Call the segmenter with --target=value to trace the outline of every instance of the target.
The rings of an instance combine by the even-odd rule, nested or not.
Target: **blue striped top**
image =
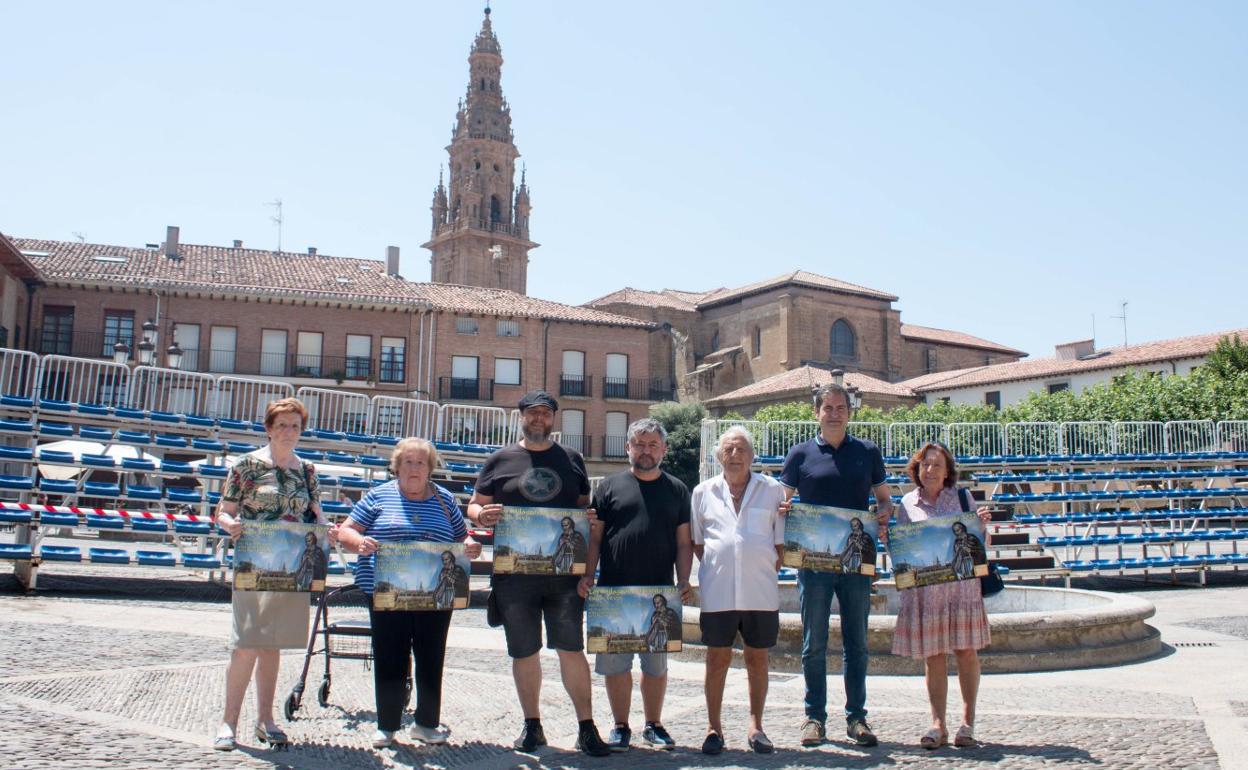
[[[446,506],[446,511],[434,497],[421,501],[408,500],[400,492],[397,479],[370,489],[355,505],[349,517],[350,521],[364,528],[365,535],[381,542],[411,541],[442,542],[459,542],[467,535],[467,525],[454,497],[448,490],[434,484],[435,492]],[[370,595],[374,592],[374,581],[375,554],[359,557],[355,572],[355,584]]]

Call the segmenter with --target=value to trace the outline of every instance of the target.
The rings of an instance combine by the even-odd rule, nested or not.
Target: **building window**
[[[591,395],[589,379],[585,374],[584,363],[585,354],[581,351],[562,351],[562,366],[560,382],[560,395],[587,397]]]
[[[584,411],[571,409],[573,410],[561,410],[562,427],[559,444],[567,449],[577,451],[583,454],[589,453],[589,437],[584,434]]]
[[[39,350],[40,354],[51,354],[70,355],[72,351],[72,341],[74,309],[69,307],[48,306],[44,308]]]
[[[988,366],[992,364],[992,359],[990,354],[985,354],[984,359],[983,365]]]
[[[494,379],[496,384],[501,385],[513,385],[517,386],[521,384],[521,360],[508,358],[495,358],[495,374]]]
[[[379,378],[380,382],[400,383],[404,381],[405,365],[405,338],[381,337],[381,348]]]
[[[210,330],[210,355],[209,368],[212,373],[231,373],[235,371],[236,327],[214,326]]]
[[[473,318],[456,317],[456,334],[477,335],[479,331],[479,327],[478,320]]]
[[[132,311],[114,311],[110,310],[105,312],[103,342],[100,356],[111,358],[114,353],[114,346],[119,342],[126,344],[133,354],[135,352],[134,327],[134,316]]]
[[[603,397],[608,398],[629,398],[628,363],[628,356],[624,354],[608,353],[606,357],[606,376],[603,383]]]
[[[624,412],[606,412],[606,428],[603,445],[603,457],[619,458],[627,456],[625,451],[628,420],[628,415]]]
[[[1062,391],[1069,390],[1070,386],[1070,382],[1059,382],[1057,383],[1050,383],[1047,387],[1048,393],[1052,394]]]
[[[359,335],[347,334],[346,339],[345,377],[349,379],[367,379],[373,376],[371,368],[371,343],[372,337],[368,335]]]
[[[831,358],[836,359],[851,359],[856,358],[856,339],[853,331],[849,324],[843,319],[838,319],[831,327]]]
[[[263,329],[262,333],[259,374],[269,376],[285,376],[288,347],[288,334],[286,330]]]
[[[449,395],[451,399],[477,400],[479,396],[479,388],[478,369],[479,359],[474,356],[453,356]]]
[[[520,336],[520,325],[518,321],[514,320],[500,320],[496,321],[496,335],[500,337],[516,337]]]
[[[323,335],[319,332],[301,332],[297,333],[295,369],[293,376],[318,378],[322,376],[322,349]]]
[[[989,406],[998,411],[1001,409],[1001,395],[1000,391],[990,391],[985,393],[985,405]]]
[[[754,326],[752,332],[752,343],[751,341],[752,356],[757,357],[761,355],[761,326]]]
[[[199,371],[200,324],[175,323],[173,327],[173,340],[183,352],[180,368],[185,371]]]
[[[937,349],[930,347],[924,349],[925,373],[931,373],[937,371]]]
[[[719,331],[717,327],[712,330],[710,345],[710,352],[716,352],[719,348]]]

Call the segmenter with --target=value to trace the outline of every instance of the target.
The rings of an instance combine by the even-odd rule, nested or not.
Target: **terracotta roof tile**
[[[928,374],[906,380],[897,384],[906,386],[918,393],[1032,379],[1038,379],[1097,370],[1127,368],[1160,362],[1201,357],[1211,352],[1222,337],[1237,335],[1248,341],[1248,329],[1233,330],[1145,343],[1124,347],[1110,348],[1098,351],[1092,356],[1081,359],[1059,359],[1055,357],[1028,360]]]
[[[761,292],[791,283],[800,285],[875,298],[891,302],[899,299],[895,295],[805,271],[798,270],[786,274],[732,289],[725,289],[710,293],[698,302],[699,308],[711,306]]]
[[[34,239],[15,239],[20,250],[46,252],[35,265],[46,281],[70,284],[147,286],[179,290],[277,294],[315,299],[339,298],[345,301],[404,305],[419,304],[450,312],[470,312],[650,329],[654,324],[590,308],[565,305],[504,290],[444,284],[410,282],[387,274],[384,261],[377,260],[189,244],[179,244],[179,259],[166,258],[162,250]]]
[[[705,402],[707,406],[724,406],[764,398],[773,399],[791,396],[795,399],[807,397],[813,387],[831,382],[830,370],[808,365],[783,372],[710,399]],[[896,397],[914,397],[915,393],[910,388],[900,384],[886,382],[858,372],[846,372],[844,379],[845,384],[856,388],[865,394],[871,393]]]
[[[699,297],[703,295],[687,292],[680,292],[666,289],[658,292],[634,289],[630,287],[625,288],[585,303],[586,307],[600,307],[612,304],[625,304],[650,307],[662,307],[671,309],[691,312],[696,310],[696,300],[689,297]]]
[[[900,331],[901,337],[980,349],[999,352],[1010,355],[1027,356],[1026,352],[1014,349],[980,338],[960,332],[902,323]]]

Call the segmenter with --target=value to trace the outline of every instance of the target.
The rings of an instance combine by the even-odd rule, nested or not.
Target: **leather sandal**
[[[920,746],[927,750],[934,750],[940,747],[947,745],[948,739],[948,733],[938,728],[932,728],[923,735],[920,740]]]
[[[964,748],[976,746],[977,742],[973,734],[973,729],[970,725],[962,724],[956,732],[953,743],[957,747]]]

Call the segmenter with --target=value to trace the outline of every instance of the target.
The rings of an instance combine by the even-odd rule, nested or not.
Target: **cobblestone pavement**
[[[878,676],[868,681],[870,718],[882,745],[866,751],[850,745],[830,721],[831,743],[816,749],[799,749],[796,740],[804,685],[801,676],[773,674],[765,726],[779,750],[769,757],[744,752],[748,700],[742,671],[731,672],[725,705],[728,750],[718,758],[698,753],[705,723],[699,663],[673,661],[664,720],[681,747],[670,754],[637,747],[628,755],[592,760],[572,751],[576,721],[560,685],[556,658],[543,654],[543,721],[552,746],[530,756],[509,749],[521,722],[500,632],[486,627],[479,608],[456,613],[445,676],[443,718],[454,730],[450,746],[429,748],[405,740],[395,749],[375,752],[368,743],[374,724],[371,672],[359,661],[334,660],[327,706],[316,703],[324,658],[314,659],[298,718],[286,726],[295,746],[279,753],[256,747],[253,739],[231,755],[212,751],[208,744],[222,707],[229,609],[225,591],[198,578],[163,580],[134,578],[119,585],[103,574],[47,576],[36,596],[20,596],[10,578],[0,577],[0,718],[7,726],[3,767],[50,768],[474,768],[725,767],[780,768],[1152,768],[1243,769],[1248,716],[1242,693],[1248,691],[1243,662],[1248,644],[1238,632],[1245,618],[1228,614],[1248,605],[1248,588],[1191,589],[1146,597],[1158,601],[1157,625],[1166,640],[1181,644],[1155,660],[1129,666],[1068,672],[986,676],[982,682],[976,731],[985,743],[975,749],[923,751],[916,740],[927,726],[927,703],[922,678]],[[299,676],[303,655],[285,654],[277,697],[284,700]],[[604,734],[611,722],[600,680],[596,677],[595,716]],[[362,615],[360,606],[336,609],[335,619]],[[833,706],[842,693],[839,676],[828,686]],[[950,714],[961,710],[956,684],[951,683]],[[240,725],[256,720],[250,696]],[[633,728],[640,734],[639,695],[634,700]],[[1191,599],[1208,606],[1204,624]]]

